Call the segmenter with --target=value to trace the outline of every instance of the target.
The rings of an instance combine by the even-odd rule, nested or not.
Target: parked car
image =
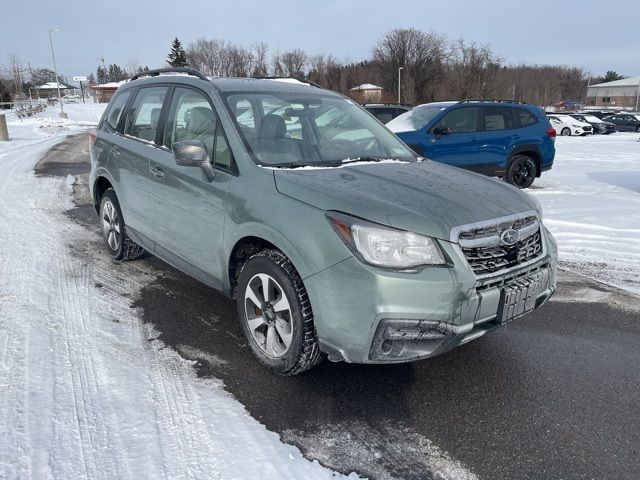
[[[616,129],[615,125],[610,122],[601,120],[601,119],[592,115],[586,114],[580,114],[574,113],[568,115],[582,122],[590,124],[592,128],[592,132],[595,134],[606,134],[615,133]]]
[[[410,110],[411,108],[410,106],[402,104],[363,104],[364,108],[385,124],[400,115]]]
[[[618,113],[613,111],[607,110],[581,110],[577,112],[576,113],[594,116],[602,120],[605,117],[616,113]]]
[[[557,245],[542,221],[541,206],[532,196],[492,179],[421,158],[352,100],[329,90],[299,83],[257,79],[209,79],[193,69],[179,68],[141,72],[117,90],[90,140],[90,190],[108,252],[117,260],[136,260],[146,251],[236,300],[238,317],[248,344],[260,362],[275,373],[291,375],[312,367],[327,355],[330,360],[363,363],[407,362],[434,356],[474,339],[543,305],[556,289]],[[336,123],[317,120],[331,113],[342,119]],[[252,109],[251,120],[243,116]]]
[[[604,118],[605,121],[613,123],[618,131],[634,131],[640,133],[640,117],[632,114],[624,113],[619,113]]]
[[[551,124],[560,135],[565,136],[573,136],[571,135],[584,136],[593,133],[593,129],[590,124],[577,119],[567,114],[547,114],[548,117]]]
[[[520,188],[527,188],[545,171],[552,167],[555,154],[554,142],[556,133],[540,108],[520,102],[485,100],[478,101],[468,100],[460,102],[437,102],[418,106],[388,123],[387,127],[419,154],[434,160],[488,175],[503,177],[507,182]]]

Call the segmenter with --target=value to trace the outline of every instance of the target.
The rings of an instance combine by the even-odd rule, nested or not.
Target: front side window
[[[452,133],[465,133],[477,131],[477,107],[467,107],[455,109],[448,113],[435,125],[434,129],[438,128],[441,129],[448,129]]]
[[[109,104],[107,109],[105,113],[105,123],[112,131],[116,131],[125,106],[130,96],[130,91],[126,91],[116,95]]]
[[[125,134],[150,142],[154,142],[156,137],[157,130],[163,103],[168,89],[166,86],[158,86],[141,88],[127,114]]]
[[[187,88],[177,87],[174,91],[169,112],[166,123],[163,144],[170,149],[175,142],[186,140],[201,140],[205,145],[211,155],[213,151],[217,118],[208,100],[200,92]]]
[[[337,164],[350,160],[366,158],[371,159],[400,159],[415,162],[415,155],[400,141],[360,107],[348,99],[316,92],[312,93],[272,92],[228,93],[225,98],[228,109],[246,146],[260,164],[283,166],[303,164]]]
[[[510,108],[500,107],[483,107],[482,111],[485,129],[489,131],[513,129],[514,128],[514,124],[512,112]]]

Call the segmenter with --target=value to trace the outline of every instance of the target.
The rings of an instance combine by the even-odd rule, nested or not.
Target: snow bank
[[[59,119],[60,106],[50,106],[44,111],[31,117],[20,119],[12,111],[0,110],[6,117],[10,141],[6,142],[0,141],[0,158],[17,149],[29,145],[33,145],[54,138],[61,138],[70,134],[77,133],[97,124],[107,104],[89,103],[64,104],[64,109],[69,119]]]
[[[543,206],[546,224],[558,240],[561,266],[640,295],[640,143],[638,134],[628,133],[616,133],[608,136],[599,135],[583,137],[558,137],[556,143],[557,153],[553,168],[534,183],[534,187],[528,191],[539,199]]]

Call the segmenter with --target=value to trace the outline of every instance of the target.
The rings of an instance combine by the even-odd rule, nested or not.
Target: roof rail
[[[472,103],[476,102],[481,103],[481,102],[492,103],[509,103],[524,104],[528,104],[526,103],[528,102],[511,99],[494,99],[481,98],[477,99],[466,99],[459,102],[457,103]]]
[[[293,79],[305,84],[319,88],[324,89],[322,86],[304,77],[284,76],[258,76],[252,78],[261,79],[271,80],[288,79]]]
[[[210,81],[207,77],[199,71],[195,69],[187,67],[168,67],[170,68],[165,68],[149,70],[140,72],[135,75],[130,79],[131,81],[136,80],[142,77],[148,76],[153,77],[158,76],[163,73],[181,73],[194,76],[205,81]]]

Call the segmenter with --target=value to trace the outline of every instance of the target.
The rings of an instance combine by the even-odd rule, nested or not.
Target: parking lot
[[[553,478],[634,478],[638,472],[640,447],[640,358],[636,352],[640,334],[638,297],[569,272],[561,272],[558,293],[544,308],[481,339],[434,359],[406,365],[370,366],[326,363],[296,378],[282,378],[266,373],[252,357],[236,318],[235,303],[150,256],[132,264],[113,264],[102,250],[99,232],[81,184],[76,186],[75,207],[69,210],[65,221],[81,227],[82,234],[69,238],[69,248],[101,295],[130,305],[138,315],[151,349],[172,350],[191,363],[198,382],[221,378],[225,389],[241,402],[253,417],[288,443],[298,446],[305,456],[343,473],[353,472],[373,478],[483,478],[526,479]],[[83,175],[87,170],[84,139],[72,138],[46,156],[38,171],[43,176]],[[535,194],[555,213],[569,215],[555,199],[551,202],[543,193],[563,184],[561,175],[543,180]],[[565,223],[549,223],[562,233]],[[175,455],[186,455],[179,447]]]

